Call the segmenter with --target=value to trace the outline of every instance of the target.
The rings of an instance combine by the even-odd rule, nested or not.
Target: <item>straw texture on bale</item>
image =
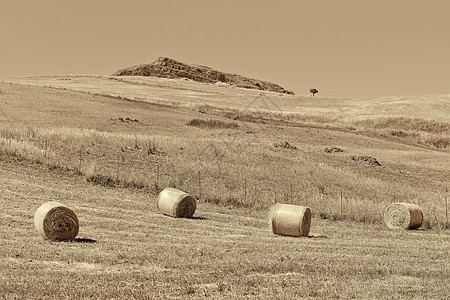
[[[387,226],[391,229],[414,229],[419,228],[422,224],[423,219],[423,215],[422,211],[420,207],[414,204],[406,203],[395,203],[388,206],[384,214],[384,221]]]
[[[166,188],[158,195],[157,206],[159,211],[163,214],[178,218],[181,217],[192,217],[195,212],[196,208],[196,202],[194,198],[190,195],[180,190],[173,188]]]
[[[74,212],[59,202],[46,202],[39,207],[35,213],[34,220],[35,227],[40,235],[50,240],[61,241],[73,240],[76,236],[78,234],[79,226],[78,218]]]
[[[281,235],[298,237],[302,236],[307,237],[309,234],[311,222],[311,212],[310,208],[302,206],[285,204],[276,204],[270,208],[269,218],[273,233]]]

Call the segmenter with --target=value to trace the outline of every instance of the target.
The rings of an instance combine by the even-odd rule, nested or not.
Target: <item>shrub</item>
[[[239,125],[235,122],[226,122],[218,120],[211,120],[213,119],[205,120],[193,118],[189,123],[188,121],[187,125],[202,128],[218,128],[235,129],[239,128]]]

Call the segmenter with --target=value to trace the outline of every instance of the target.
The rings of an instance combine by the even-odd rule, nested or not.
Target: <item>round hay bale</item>
[[[35,213],[34,220],[35,227],[40,235],[50,240],[57,241],[62,241],[73,240],[76,236],[78,234],[79,226],[78,218],[74,212],[59,202],[46,202],[39,207]]]
[[[308,237],[310,229],[311,221],[311,212],[310,208],[302,206],[285,204],[276,204],[271,207],[269,215],[271,227],[274,234],[289,236],[299,237],[301,236]]]
[[[384,221],[387,226],[391,229],[415,229],[420,227],[422,223],[423,219],[423,215],[422,211],[420,207],[414,204],[406,203],[395,203],[388,206],[384,214]]]
[[[194,198],[190,195],[180,190],[173,188],[166,188],[158,195],[157,206],[159,211],[163,214],[178,218],[179,217],[192,217],[196,209],[196,202]]]

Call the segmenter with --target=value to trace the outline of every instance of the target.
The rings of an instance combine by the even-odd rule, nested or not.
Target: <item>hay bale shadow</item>
[[[318,234],[312,234],[308,235],[308,238],[321,239],[327,239],[328,237],[324,235]]]
[[[196,216],[192,216],[185,219],[200,220],[209,220],[209,218],[207,217]]]
[[[76,238],[72,241],[78,243],[96,243],[97,241],[97,240],[86,238]]]

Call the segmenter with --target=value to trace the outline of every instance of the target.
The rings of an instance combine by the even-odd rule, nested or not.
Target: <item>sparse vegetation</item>
[[[366,132],[366,134],[370,134],[371,132],[383,137],[387,137],[391,136],[402,139],[406,141],[429,146],[438,149],[449,149],[450,143],[450,127],[449,123],[443,122],[431,121],[422,119],[402,117],[395,118],[380,118],[354,122],[354,125],[359,132]]]
[[[414,131],[431,133],[435,134],[450,133],[450,124],[448,123],[433,121],[415,118],[402,117],[398,117],[394,118],[390,117],[391,118],[383,118],[369,119],[361,121],[355,122],[355,126],[362,126],[366,128],[381,129],[394,129],[397,131]]]
[[[365,162],[371,165],[380,166],[382,166],[381,165],[376,158],[369,156],[352,156],[351,159],[357,162]]]
[[[326,149],[325,147],[325,152],[330,153],[336,153],[343,152],[344,150],[340,148],[336,147],[327,147]]]
[[[218,120],[214,120],[210,119],[209,120],[197,119],[195,118],[193,119],[187,123],[187,125],[202,128],[208,128],[231,129],[235,129],[240,128],[238,124],[234,122],[226,122]]]
[[[277,201],[289,203],[307,204],[314,207],[313,214],[331,211],[338,215],[337,195],[341,188],[345,191],[348,209],[339,219],[356,220],[363,217],[365,221],[381,223],[383,206],[389,205],[393,192],[403,194],[402,199],[419,199],[423,197],[424,190],[404,188],[401,182],[391,182],[381,181],[370,176],[360,176],[350,170],[345,171],[328,164],[304,161],[298,166],[292,163],[297,158],[294,152],[286,157],[286,152],[267,153],[262,157],[258,157],[259,146],[246,147],[243,153],[227,153],[227,148],[231,146],[220,142],[214,146],[217,153],[210,149],[207,141],[200,144],[187,138],[155,137],[140,135],[139,140],[150,141],[143,149],[134,147],[136,135],[64,128],[41,128],[15,127],[10,130],[3,128],[0,132],[8,135],[11,131],[11,142],[5,137],[0,138],[0,153],[5,156],[44,165],[50,168],[71,170],[84,176],[88,182],[111,187],[134,188],[156,191],[155,186],[172,186],[198,193],[197,173],[202,172],[203,201],[217,203],[227,206],[267,209],[273,201],[273,193],[277,194]],[[242,177],[237,175],[244,166],[253,174],[246,203],[242,202]],[[424,203],[423,206],[429,210],[428,219],[433,226],[443,226],[442,208]],[[366,162],[370,165],[381,165],[377,160],[369,156],[352,156],[353,160]],[[79,173],[79,145],[90,145],[82,156],[82,167]],[[428,189],[428,199],[439,199],[440,194]],[[289,191],[289,184],[295,183],[295,190],[293,196]],[[198,153],[202,153],[202,160],[198,161]],[[374,215],[371,211],[379,211],[379,215]],[[293,145],[279,144],[285,148]],[[163,146],[156,146],[156,140]],[[302,188],[298,188],[299,180]],[[231,143],[241,143],[237,140]]]

